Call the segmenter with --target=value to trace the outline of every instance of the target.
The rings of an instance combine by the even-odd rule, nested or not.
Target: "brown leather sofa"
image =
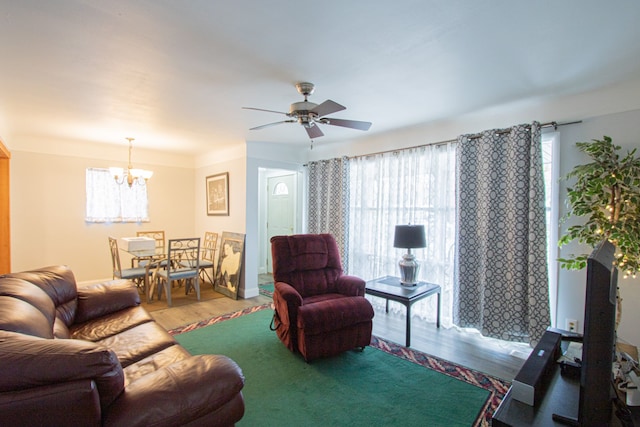
[[[154,321],[140,304],[140,298],[134,283],[118,280],[77,288],[73,272],[65,266],[54,266],[32,271],[0,276],[0,426],[183,426],[231,426],[244,416],[243,373],[234,361],[222,355],[191,355]]]

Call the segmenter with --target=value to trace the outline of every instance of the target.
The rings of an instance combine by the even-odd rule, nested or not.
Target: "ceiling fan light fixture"
[[[305,96],[305,98],[313,93],[315,89],[315,85],[313,83],[307,82],[300,82],[296,83],[296,88],[299,93],[304,96]]]
[[[283,114],[291,119],[250,128],[250,130],[255,130],[283,123],[296,122],[304,127],[310,139],[317,138],[325,135],[316,124],[330,125],[366,131],[371,126],[371,122],[366,122],[351,120],[329,118],[324,116],[346,109],[347,108],[331,100],[327,100],[320,104],[307,101],[307,97],[314,92],[315,87],[312,83],[306,82],[298,82],[296,86],[297,91],[304,96],[304,101],[291,103],[288,113],[272,110],[249,107],[242,107],[248,109]]]

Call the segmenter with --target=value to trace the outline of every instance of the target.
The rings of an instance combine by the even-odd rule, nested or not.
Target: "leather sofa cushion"
[[[80,323],[112,313],[116,312],[123,309],[136,306],[140,304],[140,298],[136,288],[131,286],[130,282],[125,280],[118,280],[105,283],[100,283],[78,287],[78,305],[74,323]]]
[[[146,310],[139,306],[128,308],[105,316],[82,323],[73,325],[70,329],[71,337],[75,339],[81,339],[95,342],[112,336],[141,324],[154,321]]]
[[[72,325],[74,321],[77,305],[77,293],[75,277],[70,269],[64,266],[51,266],[25,272],[13,273],[2,276],[3,278],[12,277],[22,279],[39,287],[48,295],[56,308],[56,315],[68,326]]]
[[[69,329],[65,323],[58,317],[56,317],[53,328],[53,334],[55,338],[62,339],[67,339],[71,338],[70,330]]]
[[[0,296],[0,330],[16,332],[42,338],[53,338],[53,328],[49,318],[39,309],[27,302],[17,298],[8,296]],[[15,315],[19,312],[19,316]]]
[[[149,356],[166,348],[177,344],[174,338],[155,322],[147,322],[122,332],[99,341],[98,342],[115,352],[123,368],[125,368]]]
[[[101,407],[105,408],[112,403],[124,389],[124,374],[121,366],[114,352],[103,346],[80,340],[46,339],[0,330],[0,379],[0,392],[13,391],[82,379],[89,379],[95,381],[100,397]]]
[[[104,419],[104,426],[120,426],[124,425],[143,426],[166,426],[201,425],[196,422],[189,424],[192,420],[207,416],[213,408],[221,407],[237,398],[244,385],[244,377],[241,370],[233,360],[221,355],[198,355],[175,362],[147,375],[128,385],[126,391],[110,408]],[[152,411],[143,412],[138,409],[142,407],[153,408]]]
[[[40,287],[22,279],[10,277],[2,279],[2,285],[0,288],[0,295],[11,297],[21,300],[28,303],[41,311],[50,325],[53,325],[55,317],[55,307],[50,297]]]
[[[156,353],[152,354],[145,358],[124,368],[125,380],[125,387],[138,379],[158,370],[163,367],[184,359],[191,357],[190,353],[180,345],[173,345]]]

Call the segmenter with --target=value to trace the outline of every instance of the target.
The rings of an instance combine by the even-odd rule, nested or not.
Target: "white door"
[[[280,235],[289,235],[293,233],[294,229],[295,207],[295,193],[294,182],[295,174],[272,177],[267,178],[267,190],[268,194],[267,201],[267,243],[273,236]],[[272,273],[272,257],[269,243],[267,266],[267,272]]]

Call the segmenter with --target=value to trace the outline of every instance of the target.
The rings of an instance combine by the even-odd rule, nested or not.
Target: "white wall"
[[[126,148],[119,160],[110,160],[104,145],[96,144],[91,152],[85,143],[85,153],[58,151],[62,154],[42,153],[11,149],[11,237],[12,271],[20,271],[57,264],[66,264],[70,266],[79,282],[111,278],[111,262],[107,236],[122,237],[135,235],[136,231],[163,229],[168,237],[190,237],[194,232],[193,202],[194,198],[194,167],[174,167],[134,161],[134,165],[155,171],[148,185],[150,223],[106,224],[92,224],[84,222],[85,204],[85,169],[89,167],[105,167],[126,164]],[[128,265],[130,259],[123,253],[122,258],[123,265]],[[145,154],[134,149],[138,159],[145,159]],[[180,157],[174,156],[178,165],[184,162]]]
[[[204,237],[206,231],[218,233],[219,239],[218,244],[219,248],[223,232],[229,232],[246,234],[246,226],[245,221],[247,210],[246,195],[247,175],[245,156],[246,158],[246,147],[242,146],[202,156],[197,159],[197,168],[195,174],[195,196],[194,205],[195,231],[196,235]],[[229,172],[229,216],[208,216],[206,208],[206,176]],[[244,261],[238,292],[239,297],[248,298],[257,295],[257,278],[253,280],[255,284],[255,295],[251,292],[247,293],[245,288],[247,279]],[[245,259],[249,250],[245,242]],[[217,250],[215,264],[217,270],[217,259],[220,254]]]
[[[259,230],[261,229],[259,204],[261,191],[260,184],[261,169],[278,169],[296,172],[301,176],[307,151],[299,148],[284,145],[255,142],[248,142],[247,147],[247,183],[246,192],[247,208],[246,222],[247,238],[246,242],[247,248],[245,261],[246,275],[246,292],[257,292],[257,280],[260,262],[260,257],[263,252],[261,248],[260,234]]]
[[[636,148],[640,149],[640,129],[638,125],[640,121],[640,110],[626,112],[584,119],[580,125],[568,126],[561,131],[561,143],[560,148],[561,164],[560,175],[564,176],[576,165],[590,162],[589,158],[576,149],[575,143],[595,139],[601,139],[604,135],[610,136],[615,144],[621,146],[624,154],[629,150]],[[558,301],[558,326],[564,328],[566,318],[580,319],[579,330],[582,330],[584,313],[586,270],[576,271],[559,270]],[[620,293],[623,300],[622,320],[618,332],[618,337],[636,345],[640,345],[640,282],[640,278],[633,278],[623,279],[620,273],[618,281]],[[561,249],[560,256],[590,252],[589,247],[580,247],[576,244],[570,244]],[[566,183],[561,181],[560,190],[560,217],[564,216],[567,211],[565,202],[566,196]],[[576,220],[561,225],[561,234]]]

